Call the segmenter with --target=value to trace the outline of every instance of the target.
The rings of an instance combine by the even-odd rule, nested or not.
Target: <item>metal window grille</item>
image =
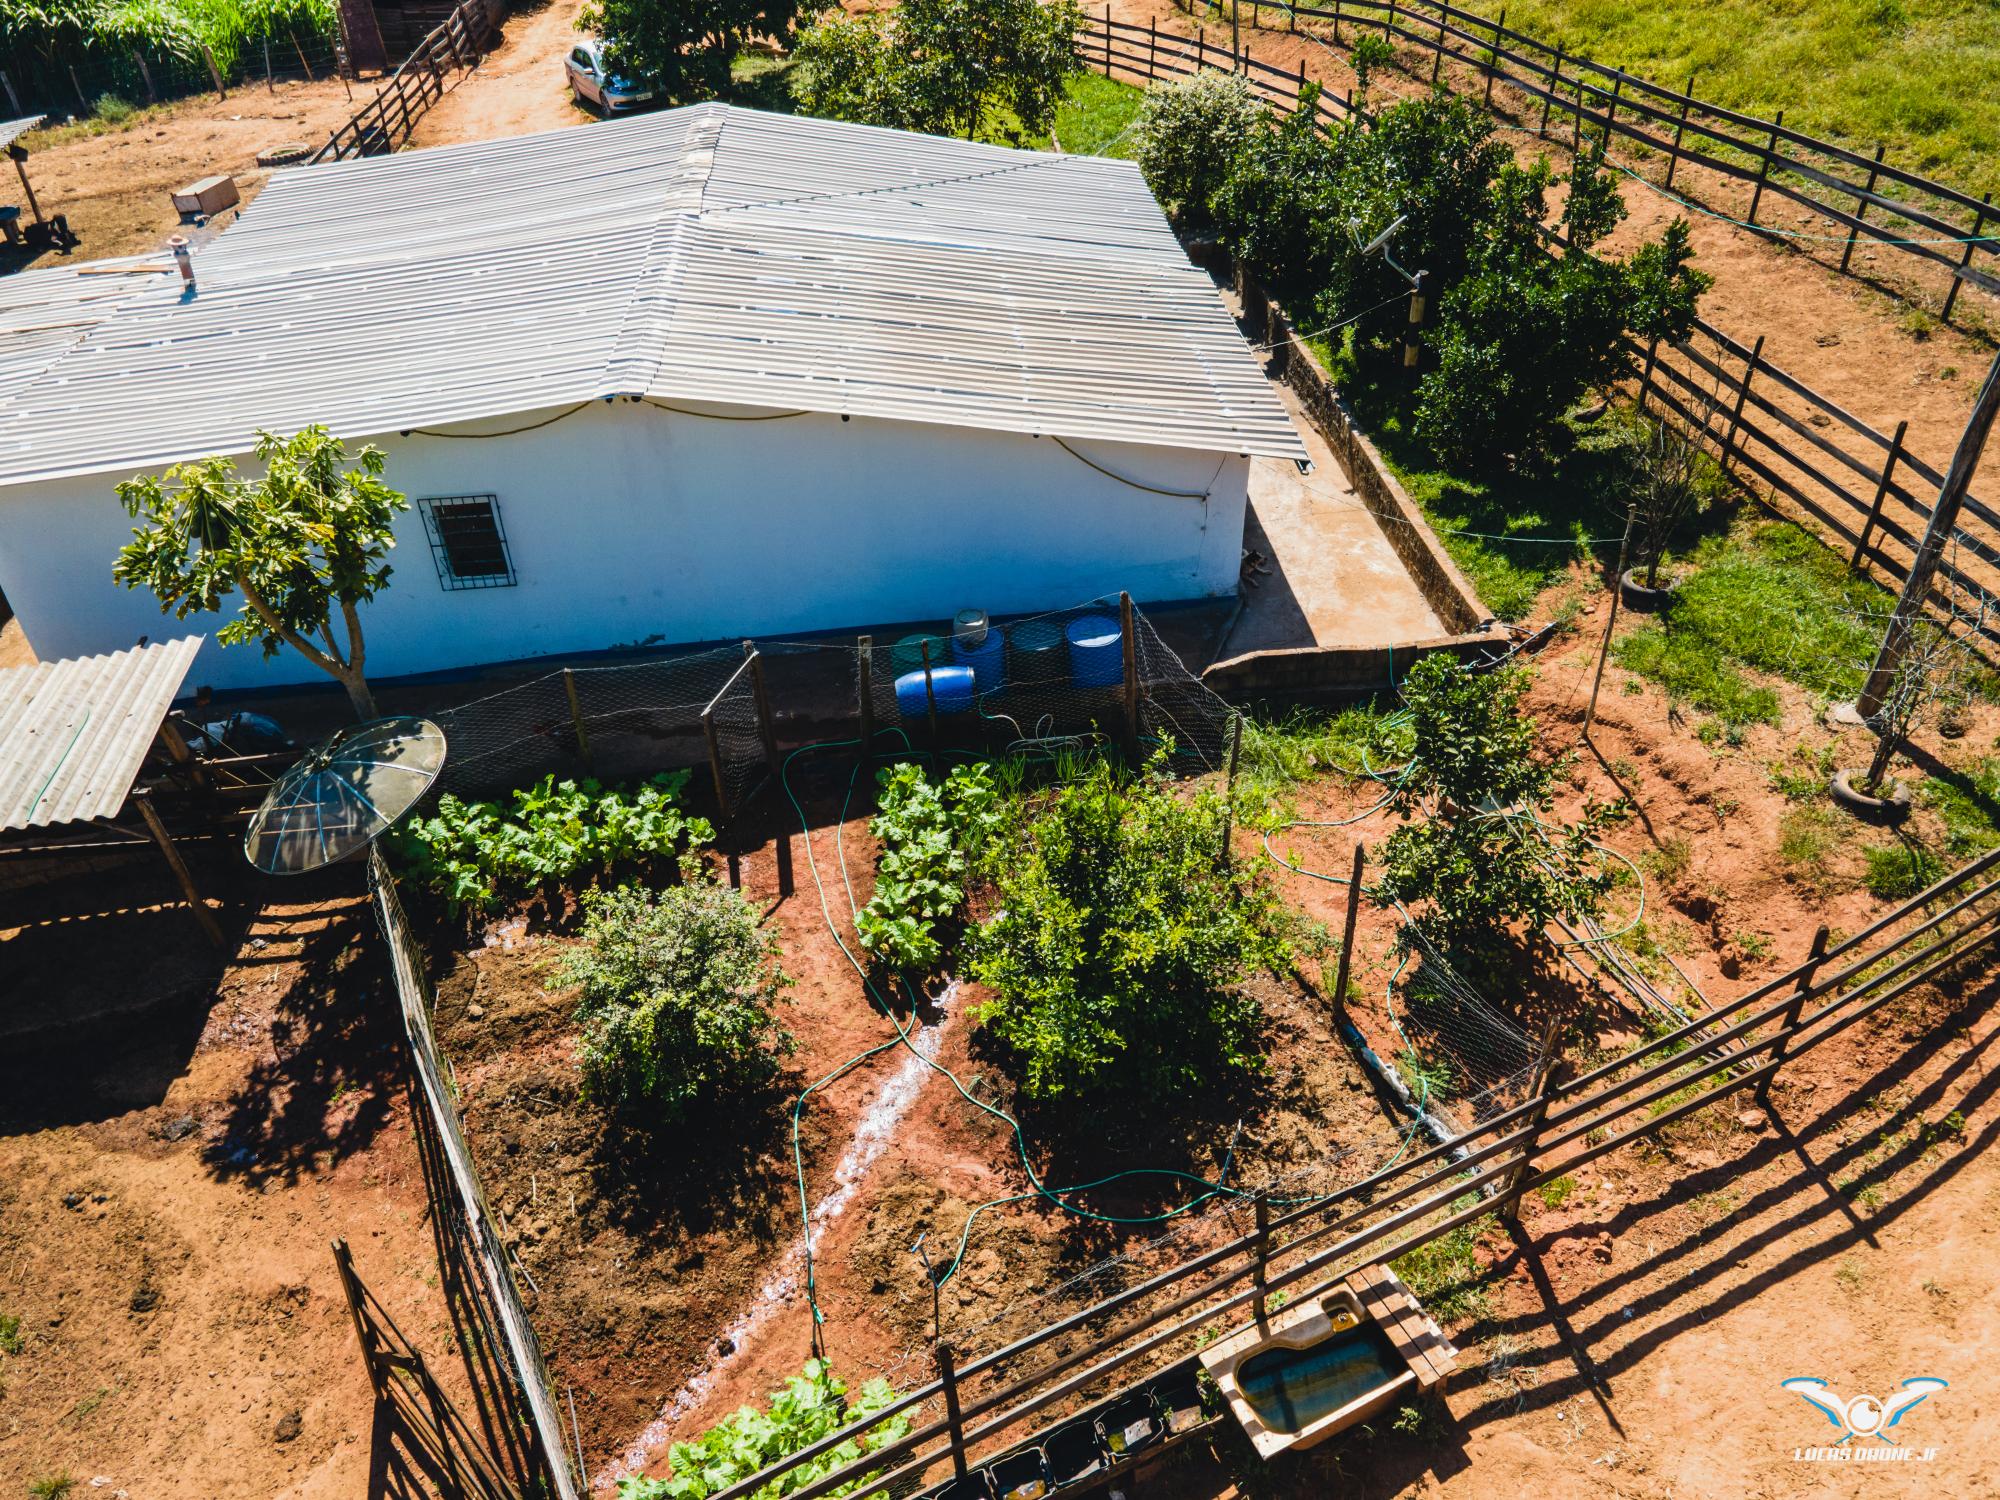
[[[488,588],[514,585],[517,581],[495,495],[472,495],[424,498],[419,501],[440,583],[447,590]]]

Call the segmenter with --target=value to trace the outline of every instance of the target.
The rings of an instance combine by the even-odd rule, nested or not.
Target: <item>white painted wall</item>
[[[1087,441],[1071,445],[1112,472],[1162,489],[1207,492],[1207,501],[1144,492],[1095,472],[1051,439],[819,414],[759,422],[715,420],[622,401],[594,404],[537,431],[486,439],[383,436],[388,481],[411,497],[495,493],[519,582],[515,587],[450,591],[440,585],[416,507],[399,522],[394,579],[363,618],[371,678],[626,646],[655,636],[670,644],[945,617],[966,606],[1001,614],[1065,607],[1123,587],[1144,603],[1228,594],[1237,586],[1249,463],[1239,456]],[[0,489],[0,584],[39,657],[50,659],[122,649],[140,637],[219,628],[224,616],[197,616],[177,627],[150,596],[116,587],[109,569],[132,528],[106,476]],[[265,662],[254,645],[221,649],[210,640],[189,679],[227,689],[323,680],[292,652]],[[449,430],[499,432],[554,414],[544,411]]]

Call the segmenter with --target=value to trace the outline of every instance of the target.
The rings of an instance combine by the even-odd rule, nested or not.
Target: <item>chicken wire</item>
[[[1400,1040],[1396,1061],[1412,1091],[1423,1086],[1426,1111],[1442,1117],[1462,1133],[1522,1101],[1531,1093],[1538,1062],[1536,1045],[1513,1021],[1479,993],[1415,924],[1404,924],[1401,940],[1414,961],[1396,982],[1392,1013]]]

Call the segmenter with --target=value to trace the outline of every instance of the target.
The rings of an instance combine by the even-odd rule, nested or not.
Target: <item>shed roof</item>
[[[33,130],[43,122],[45,115],[36,114],[10,120],[0,121],[0,151],[12,145],[19,137]]]
[[[252,447],[254,430],[322,423],[350,439],[625,395],[850,414],[1206,450],[1304,457],[1299,439],[1207,275],[1190,265],[1133,163],[1055,155],[710,104],[543,134],[280,173],[236,225],[194,254],[199,290],[187,297],[172,274],[121,276],[115,299],[71,287],[64,298],[77,324],[53,356],[19,308],[0,296],[0,484],[149,466]]]
[[[121,809],[167,711],[179,691],[203,638],[196,635],[93,657],[76,658],[0,670],[0,832],[115,816]]]

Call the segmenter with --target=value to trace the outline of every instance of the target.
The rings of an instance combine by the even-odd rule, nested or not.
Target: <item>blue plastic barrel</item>
[[[1060,623],[1039,618],[1020,622],[1009,627],[1007,633],[1010,660],[1008,670],[1009,680],[1019,684],[1063,681],[1068,675],[1066,643]]]
[[[973,669],[965,666],[946,665],[932,668],[930,674],[931,688],[927,695],[925,674],[921,669],[896,677],[895,688],[899,713],[906,720],[925,718],[929,710],[929,699],[934,696],[938,714],[964,713],[974,705],[975,681]]]
[[[1124,679],[1122,638],[1119,622],[1109,616],[1091,615],[1072,620],[1067,630],[1072,679],[1078,687],[1113,687],[1122,685]]]
[[[952,655],[955,662],[972,669],[975,674],[975,690],[983,694],[1001,688],[1005,679],[1005,640],[998,630],[988,629],[977,645],[970,645],[964,635],[953,636]]]

